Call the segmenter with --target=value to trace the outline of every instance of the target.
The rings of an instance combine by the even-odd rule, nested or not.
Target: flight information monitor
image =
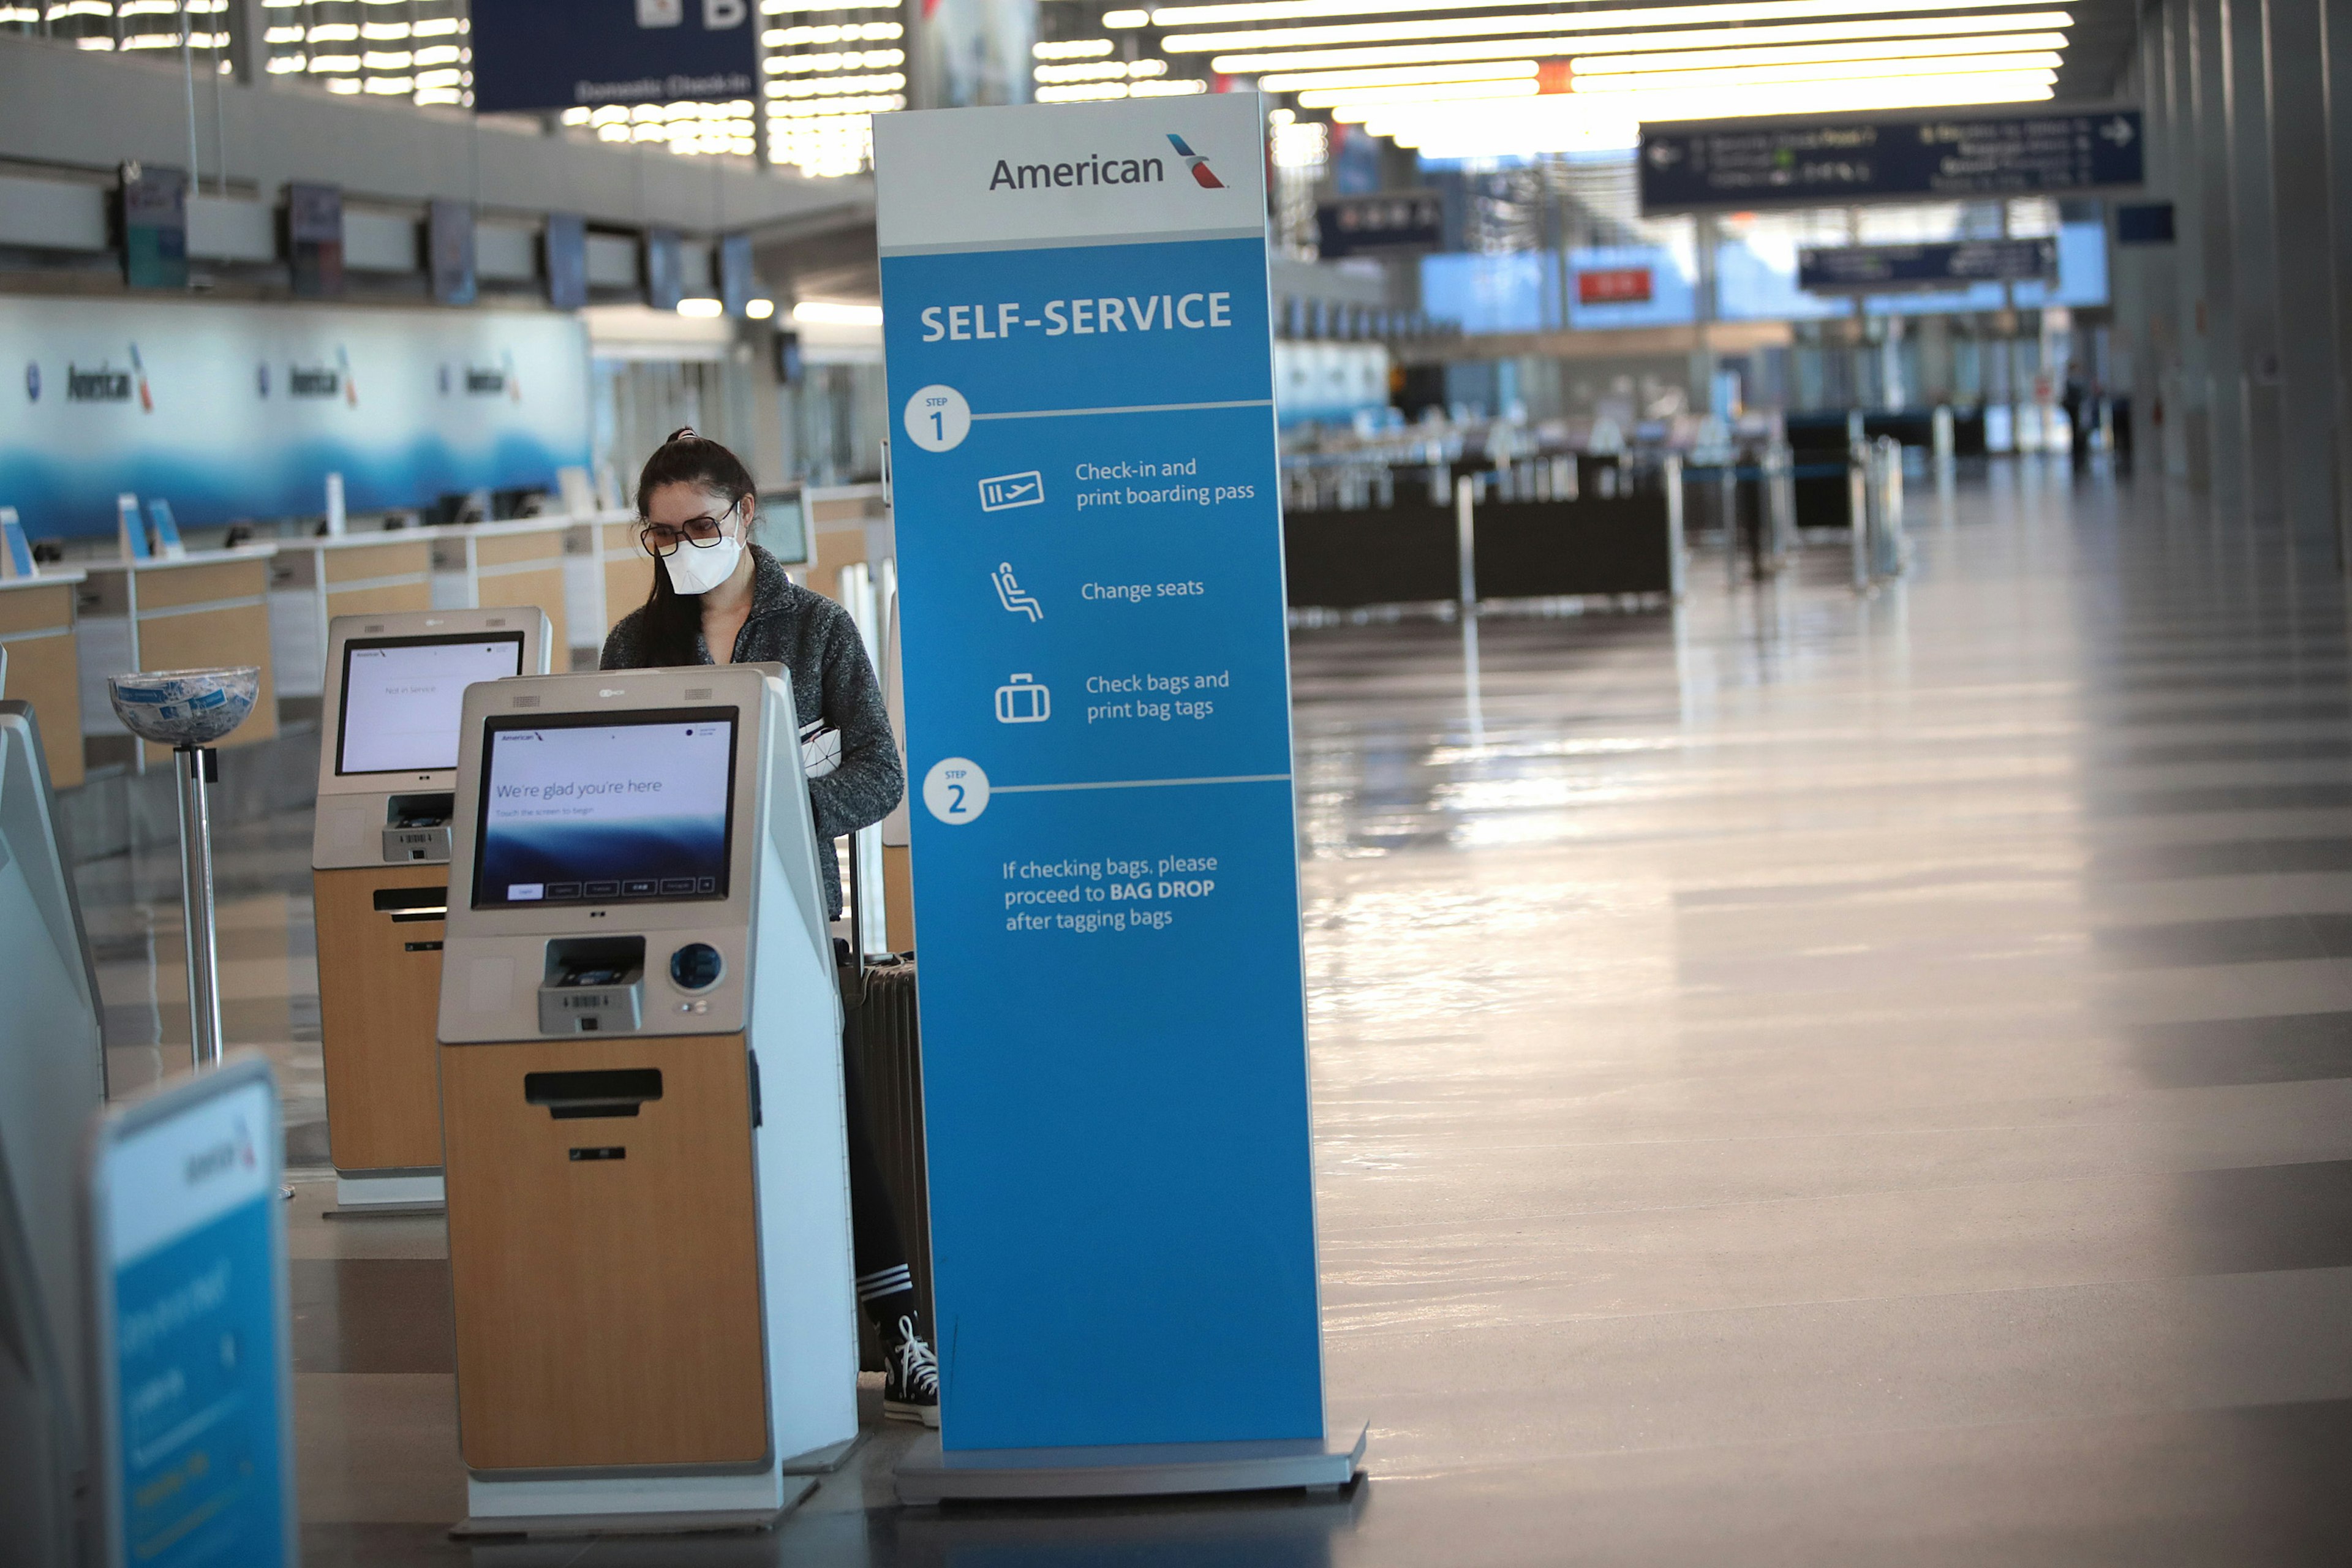
[[[486,728],[472,904],[478,909],[724,899],[728,892],[737,710],[729,709],[638,711],[621,721],[604,716],[490,720]]]
[[[338,722],[337,773],[420,773],[453,769],[457,763],[464,690],[468,684],[513,677],[520,673],[524,636],[517,632],[351,640],[345,645],[341,708]]]

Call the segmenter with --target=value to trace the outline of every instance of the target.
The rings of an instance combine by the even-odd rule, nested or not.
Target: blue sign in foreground
[[[946,1450],[1322,1438],[1323,1424],[1285,614],[1264,224],[1262,107],[1255,94],[877,117],[877,176],[902,622],[929,1166]]]
[[[289,1568],[297,1561],[284,1228],[279,1186],[281,1137],[275,1083],[265,1060],[250,1057],[102,1120],[94,1153],[91,1203],[99,1335],[97,1408],[103,1433],[100,1474],[108,1563],[154,1568]]]

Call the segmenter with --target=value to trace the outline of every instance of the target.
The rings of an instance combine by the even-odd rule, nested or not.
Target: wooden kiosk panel
[[[477,608],[524,607],[540,609],[547,615],[551,626],[549,647],[559,650],[568,648],[567,636],[564,569],[560,556],[542,567],[480,573],[478,576]]]
[[[446,889],[449,868],[445,863],[314,870],[314,893],[322,1036],[335,1044],[323,1057],[331,1158],[342,1173],[430,1170],[441,1166],[436,1024],[446,920],[394,919],[394,912],[375,908],[378,889]]]
[[[19,580],[4,584],[8,591],[0,593],[0,641],[5,641],[7,658],[7,696],[32,704],[40,731],[53,790],[78,786],[85,777],[80,707],[79,650],[73,629],[79,575],[56,581]]]
[[[445,1046],[440,1048],[450,1254],[457,1319],[461,1457],[476,1471],[762,1463],[769,1452],[748,1050],[743,1035],[732,1034]],[[652,1068],[660,1074],[660,1098],[637,1103],[635,1115],[560,1115],[544,1100],[572,1080],[532,1077]]]

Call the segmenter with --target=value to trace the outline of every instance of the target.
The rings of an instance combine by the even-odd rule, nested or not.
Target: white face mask
[[[664,558],[674,591],[681,595],[699,595],[725,583],[735,572],[743,550],[742,542],[730,535],[705,547],[682,542],[675,552]]]

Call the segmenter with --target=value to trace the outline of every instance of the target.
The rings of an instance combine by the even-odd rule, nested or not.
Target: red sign
[[[1570,60],[1560,59],[1543,62],[1538,65],[1537,75],[1538,95],[1564,94],[1572,91],[1572,72]]]
[[[1644,266],[1586,270],[1579,273],[1577,279],[1579,302],[1583,305],[1635,304],[1650,302],[1652,296],[1652,270]]]

